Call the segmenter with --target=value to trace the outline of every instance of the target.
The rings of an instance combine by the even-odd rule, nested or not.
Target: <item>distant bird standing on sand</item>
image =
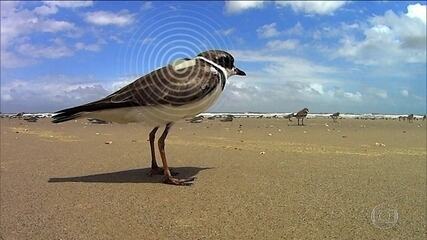
[[[330,115],[330,117],[334,120],[332,121],[336,122],[340,114],[341,113],[337,112]]]
[[[288,122],[292,122],[292,119],[291,118],[296,114],[293,113],[289,113],[291,114],[286,115],[282,118],[287,119],[290,121]]]
[[[179,185],[186,185],[193,181],[194,177],[183,179],[177,179],[172,176],[168,166],[165,151],[165,140],[172,125],[178,120],[194,116],[208,109],[215,101],[224,89],[227,78],[235,75],[246,76],[245,72],[234,66],[234,59],[232,55],[224,51],[218,50],[211,50],[200,53],[193,59],[180,60],[141,77],[123,88],[100,100],[83,105],[58,111],[51,122],[58,123],[78,118],[89,117],[119,123],[144,122],[153,127],[149,135],[150,147],[152,159],[151,174],[165,174],[164,183]],[[154,143],[156,131],[162,126],[166,126],[158,141],[158,145],[164,169],[159,168],[156,161]]]
[[[413,122],[414,118],[414,114],[410,114],[407,116],[408,122]]]
[[[300,125],[300,118],[302,122],[302,125],[304,125],[303,120],[307,115],[309,111],[308,108],[305,108],[295,114],[294,117],[296,117],[298,121],[298,125]]]

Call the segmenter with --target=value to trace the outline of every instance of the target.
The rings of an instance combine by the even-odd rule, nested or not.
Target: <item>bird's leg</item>
[[[164,131],[158,141],[158,143],[160,154],[162,159],[163,167],[165,178],[164,183],[176,185],[189,185],[195,178],[193,177],[185,179],[178,179],[173,177],[168,167],[165,151],[165,140],[168,134],[169,130],[172,125],[172,123],[168,123],[166,126]]]
[[[151,169],[155,169],[159,168],[156,161],[155,150],[154,143],[156,131],[158,130],[158,127],[155,127],[150,133],[149,135],[150,147],[152,159]]]
[[[159,168],[156,161],[155,150],[154,142],[155,138],[155,135],[158,129],[158,125],[157,127],[153,128],[149,135],[149,137],[150,147],[152,160],[151,165],[151,169],[149,173],[149,175],[158,175],[162,174],[162,169]]]
[[[153,128],[149,135],[150,147],[152,160],[151,165],[151,169],[149,173],[150,176],[155,175],[162,175],[163,173],[163,169],[158,166],[156,161],[155,148],[154,142],[156,133],[159,127],[158,126],[154,128]],[[171,172],[172,175],[176,175],[178,174],[172,171]]]
[[[303,119],[304,121],[304,117],[300,120],[302,120],[302,126],[304,126]]]
[[[300,120],[301,119],[297,118],[298,122],[298,127],[300,124]]]

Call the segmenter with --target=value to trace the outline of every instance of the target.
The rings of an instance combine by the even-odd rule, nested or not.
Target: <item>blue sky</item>
[[[140,76],[182,57],[193,57],[199,52],[209,49],[223,49],[231,52],[236,60],[236,64],[249,75],[245,78],[236,77],[229,79],[224,93],[211,111],[257,111],[290,112],[306,107],[312,112],[339,112],[415,113],[424,114],[426,110],[426,1],[402,2],[350,2],[342,1],[330,2],[287,1],[190,2],[87,2],[72,1],[48,2],[1,2],[1,112],[36,112],[53,111],[98,99],[116,90]]]

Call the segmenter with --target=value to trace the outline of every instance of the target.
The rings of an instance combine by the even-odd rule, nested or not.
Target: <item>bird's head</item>
[[[238,75],[239,76],[246,76],[246,73],[238,68],[234,66],[234,60],[233,56],[229,53],[221,50],[210,50],[198,54],[199,57],[203,57],[219,65],[224,68],[227,72],[228,76]]]
[[[310,112],[309,111],[309,109],[308,108],[304,108],[302,111],[306,113]]]

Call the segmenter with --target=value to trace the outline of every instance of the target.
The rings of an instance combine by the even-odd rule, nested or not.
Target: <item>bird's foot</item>
[[[149,176],[158,175],[163,175],[164,173],[164,172],[163,168],[158,167],[156,168],[151,168],[148,174]],[[169,169],[172,176],[174,176],[178,175],[178,172],[176,172],[171,169]]]
[[[195,179],[195,177],[186,178],[182,179],[178,179],[171,176],[166,176],[165,181],[164,179],[163,183],[174,185],[187,185],[187,186],[192,184]]]

